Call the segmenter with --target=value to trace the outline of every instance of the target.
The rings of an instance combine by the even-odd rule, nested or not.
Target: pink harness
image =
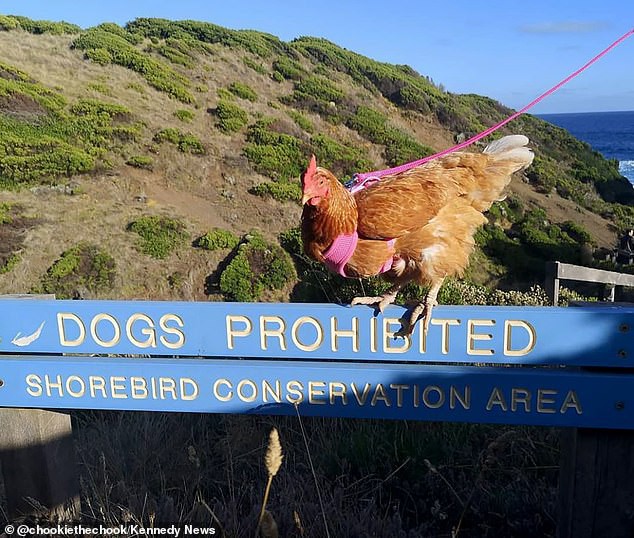
[[[329,270],[344,277],[349,277],[345,272],[345,266],[353,255],[358,243],[358,234],[355,230],[352,234],[342,234],[338,236],[324,254],[324,261]],[[379,268],[376,274],[381,274],[391,269],[393,260],[393,257],[389,257]],[[388,247],[392,247],[395,242],[395,238],[387,241]]]

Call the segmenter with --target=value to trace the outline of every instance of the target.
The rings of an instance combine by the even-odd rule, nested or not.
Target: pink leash
[[[545,92],[518,111],[505,119],[482,132],[452,147],[430,156],[392,168],[378,171],[356,174],[353,185],[350,189],[352,193],[356,192],[364,187],[365,181],[369,179],[375,179],[377,180],[383,176],[403,172],[466,147],[487,136],[521,115],[548,96],[552,94],[572,79],[577,76],[621,43],[634,34],[634,29],[631,29],[584,65],[564,79],[556,85]]]

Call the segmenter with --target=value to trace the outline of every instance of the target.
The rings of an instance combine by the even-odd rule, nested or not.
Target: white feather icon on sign
[[[15,345],[20,347],[24,347],[29,345],[40,337],[41,332],[45,324],[44,320],[35,332],[29,335],[21,336],[22,332],[18,332],[12,340],[11,343]]]

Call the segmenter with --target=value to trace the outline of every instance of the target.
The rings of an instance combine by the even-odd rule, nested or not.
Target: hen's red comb
[[[316,171],[316,158],[314,154],[311,157],[311,158],[308,166],[302,177],[302,183],[305,184],[311,181]]]

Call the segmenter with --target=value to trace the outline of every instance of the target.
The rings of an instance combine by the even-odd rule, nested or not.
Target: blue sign
[[[130,355],[140,357],[225,357],[316,360],[330,359],[334,360],[532,365],[556,365],[634,367],[634,308],[453,307],[437,306],[426,338],[418,323],[411,337],[396,337],[405,309],[396,306],[387,309],[384,315],[375,316],[371,308],[316,304],[153,302],[131,301],[69,301],[0,299],[0,353],[94,355]]]
[[[157,359],[72,357],[5,356],[0,359],[0,407],[15,407],[171,411],[227,413],[299,414],[303,416],[324,416],[522,424],[603,428],[634,428],[634,375],[627,373],[592,373],[556,368],[450,366],[444,365],[380,364],[222,359]]]

